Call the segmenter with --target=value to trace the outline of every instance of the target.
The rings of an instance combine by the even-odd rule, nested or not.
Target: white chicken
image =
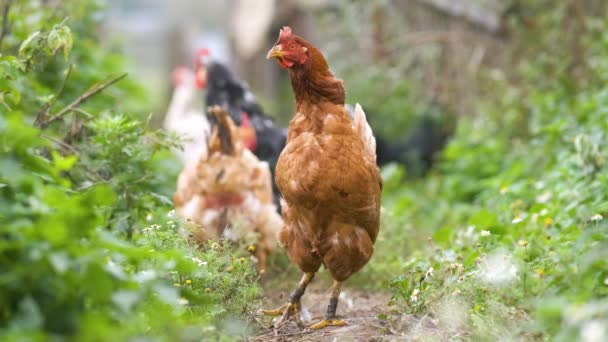
[[[183,149],[173,151],[176,155],[186,167],[192,161],[197,160],[202,156],[206,156],[208,148],[207,142],[211,129],[210,124],[204,112],[195,106],[195,102],[197,91],[195,81],[194,72],[186,67],[177,67],[173,73],[173,80],[175,88],[164,122],[164,127],[167,131],[174,132],[183,140]]]

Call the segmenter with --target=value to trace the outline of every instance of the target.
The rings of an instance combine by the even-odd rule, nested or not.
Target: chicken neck
[[[294,65],[289,71],[292,86],[297,104],[308,102],[314,103],[328,101],[338,105],[344,105],[345,99],[345,91],[342,80],[337,79],[329,69],[327,62],[321,52],[313,46],[308,43],[306,43],[311,55],[307,62],[302,65]]]

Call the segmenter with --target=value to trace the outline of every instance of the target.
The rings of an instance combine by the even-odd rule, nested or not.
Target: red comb
[[[288,38],[292,35],[292,29],[288,26],[284,26],[280,31],[279,38],[280,40]]]
[[[202,64],[206,64],[209,58],[210,54],[210,53],[209,49],[205,48],[201,48],[196,51],[194,63],[195,69],[198,69]]]
[[[201,48],[197,50],[196,55],[198,57],[204,56],[208,56],[210,53],[209,49],[205,48]]]

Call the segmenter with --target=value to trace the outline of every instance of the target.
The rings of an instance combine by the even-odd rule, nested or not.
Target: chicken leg
[[[289,295],[289,302],[277,309],[271,310],[262,310],[262,314],[270,316],[277,316],[281,315],[281,318],[273,326],[278,327],[293,317],[299,326],[303,326],[300,316],[301,306],[301,298],[305,292],[306,288],[314,277],[315,273],[314,272],[310,272],[304,274],[297,288]]]
[[[336,313],[340,291],[341,293],[342,282],[334,281],[332,288],[332,292],[330,297],[330,301],[328,306],[326,315],[324,320],[310,326],[309,329],[320,329],[324,328],[328,326],[344,326],[348,324],[345,321],[336,319]]]

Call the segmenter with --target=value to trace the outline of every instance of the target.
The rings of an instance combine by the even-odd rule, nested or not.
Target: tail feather
[[[365,113],[359,103],[356,103],[355,108],[353,114],[354,126],[357,131],[361,137],[365,148],[369,156],[373,158],[374,161],[376,161],[376,141],[371,128],[368,123],[366,117]]]
[[[219,106],[214,106],[209,108],[208,112],[212,113],[216,120],[217,124],[216,128],[217,130],[217,136],[219,140],[220,149],[222,153],[228,155],[232,155],[235,151],[235,140],[233,134],[233,123],[225,109]]]

